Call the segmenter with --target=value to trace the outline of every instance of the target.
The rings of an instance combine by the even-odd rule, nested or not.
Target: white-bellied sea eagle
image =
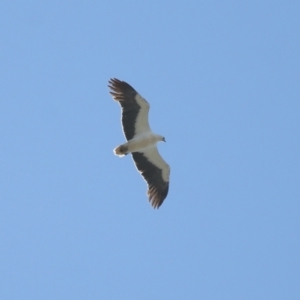
[[[127,142],[115,148],[114,153],[120,157],[131,153],[136,166],[138,170],[144,178],[148,185],[148,193],[149,201],[154,208],[158,208],[162,204],[168,193],[169,185],[170,168],[160,155],[157,149],[156,144],[160,141],[166,141],[163,136],[153,133],[150,128],[148,121],[149,103],[139,95],[136,90],[127,83],[114,78],[109,80],[110,93],[115,100],[120,103],[122,110],[122,121],[123,131],[126,138]]]

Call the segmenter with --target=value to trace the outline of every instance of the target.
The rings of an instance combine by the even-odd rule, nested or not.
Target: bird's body
[[[148,192],[149,200],[154,208],[158,208],[162,203],[168,194],[169,184],[170,167],[162,158],[158,152],[156,145],[159,141],[165,141],[163,136],[153,133],[150,128],[148,121],[148,114],[150,106],[147,101],[140,96],[130,85],[123,81],[116,79],[112,79],[108,82],[110,83],[111,94],[115,100],[119,102],[122,108],[122,122],[124,134],[127,140],[127,142],[115,148],[114,153],[119,156],[123,156],[131,153],[134,161],[138,170],[142,175],[148,184]]]
[[[121,156],[134,152],[143,151],[152,146],[156,146],[156,143],[162,140],[161,136],[150,133],[146,133],[148,134],[143,134],[135,137],[127,142],[119,146],[114,149],[114,153],[119,156]]]

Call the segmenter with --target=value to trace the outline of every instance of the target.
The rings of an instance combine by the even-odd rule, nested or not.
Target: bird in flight
[[[150,107],[149,103],[132,87],[126,82],[114,78],[109,80],[110,93],[115,101],[119,102],[122,109],[122,114],[121,118],[123,129],[127,142],[118,146],[114,150],[115,155],[121,157],[131,153],[137,169],[148,184],[148,190],[147,194],[150,202],[153,208],[159,208],[168,194],[169,187],[170,167],[163,159],[159,153],[156,144],[161,141],[165,142],[165,138],[163,136],[153,133],[150,128],[148,121],[148,115]]]

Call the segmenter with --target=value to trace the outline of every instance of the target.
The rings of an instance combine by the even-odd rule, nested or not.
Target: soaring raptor
[[[153,133],[150,128],[148,121],[148,114],[150,107],[148,102],[133,88],[127,83],[114,78],[109,80],[110,93],[115,101],[120,103],[122,110],[122,121],[123,131],[126,138],[127,142],[115,148],[114,151],[115,155],[122,157],[130,152],[138,170],[144,178],[148,185],[148,193],[149,201],[154,208],[158,208],[162,204],[168,193],[169,185],[170,168],[160,155],[157,149],[156,144],[161,141],[165,142],[165,138],[163,136]]]

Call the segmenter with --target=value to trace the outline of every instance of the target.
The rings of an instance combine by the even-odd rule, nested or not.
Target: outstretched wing
[[[137,168],[141,174],[144,178],[148,185],[148,193],[149,201],[154,208],[158,208],[162,204],[168,193],[169,185],[170,167],[163,159],[160,155],[156,147],[151,147],[142,152],[133,152],[132,155]]]
[[[151,131],[148,121],[148,114],[150,106],[146,100],[139,95],[135,89],[134,89],[127,83],[114,78],[109,80],[109,88],[111,89],[110,93],[114,99],[119,102],[122,108],[122,121],[123,129],[126,139],[130,140],[134,138],[134,136],[147,132]]]

